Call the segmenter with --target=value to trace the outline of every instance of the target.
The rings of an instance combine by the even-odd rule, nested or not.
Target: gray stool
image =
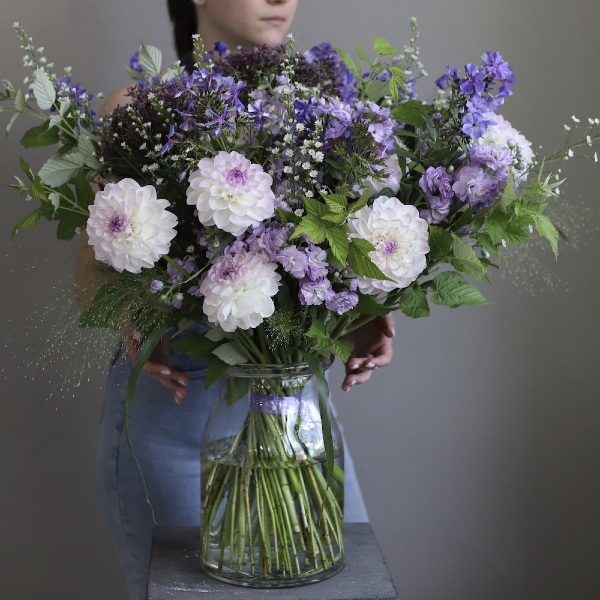
[[[345,567],[341,572],[322,582],[293,588],[261,589],[235,586],[217,581],[202,572],[197,556],[199,543],[199,530],[195,527],[167,528],[155,528],[146,600],[228,600],[234,597],[240,600],[261,600],[265,598],[275,598],[283,600],[398,600],[398,596],[386,565],[369,523],[350,523],[345,525],[344,554]]]

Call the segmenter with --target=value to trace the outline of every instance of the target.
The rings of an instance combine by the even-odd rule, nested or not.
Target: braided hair
[[[179,58],[193,52],[193,41],[192,36],[197,33],[197,15],[195,6],[192,0],[167,0],[169,17],[173,24],[173,30],[176,50]]]

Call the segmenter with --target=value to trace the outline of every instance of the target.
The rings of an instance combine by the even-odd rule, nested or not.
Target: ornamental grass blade
[[[149,359],[156,346],[166,331],[166,326],[152,330],[143,342],[131,369],[128,382],[123,415],[126,440],[139,473],[146,500],[151,509],[153,521],[156,523],[147,485],[142,469],[134,449],[129,426],[129,411],[137,385],[138,379],[143,367]]]

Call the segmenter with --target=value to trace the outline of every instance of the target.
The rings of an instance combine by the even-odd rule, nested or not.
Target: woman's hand
[[[388,365],[392,361],[393,351],[392,341],[395,334],[393,317],[389,314],[384,317],[377,317],[343,337],[355,345],[352,353],[346,364],[346,375],[342,383],[342,391],[349,391],[352,386],[364,383],[369,380],[374,369]]]
[[[175,401],[178,404],[182,402],[187,392],[188,377],[184,372],[171,369],[168,364],[168,343],[167,339],[163,337],[156,346],[149,359],[142,368],[147,373],[172,393]],[[139,335],[134,332],[124,336],[125,342],[125,348],[131,360],[135,361],[141,345],[141,339]]]

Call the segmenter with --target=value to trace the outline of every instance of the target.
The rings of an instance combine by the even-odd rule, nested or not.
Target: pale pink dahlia
[[[396,198],[381,196],[375,199],[372,206],[367,206],[357,211],[349,221],[350,236],[368,240],[375,248],[369,254],[371,260],[392,281],[358,277],[358,286],[363,293],[374,295],[404,288],[414,281],[426,266],[426,255],[429,251],[428,238],[428,223],[420,217],[417,209],[411,205],[405,205]]]
[[[256,327],[266,318],[272,315],[275,309],[273,298],[277,294],[280,276],[276,271],[277,265],[270,262],[265,254],[242,251],[232,256],[221,256],[209,270],[200,287],[200,292],[204,297],[203,310],[211,323],[220,325],[224,331],[231,332],[238,328],[247,329]]]
[[[263,221],[274,215],[275,197],[271,189],[272,179],[259,165],[251,162],[238,152],[227,152],[221,151],[213,159],[205,158],[199,161],[197,170],[190,174],[187,192],[187,203],[196,206],[200,222],[207,226],[215,225],[222,230],[239,236],[251,226],[257,226]]]
[[[157,198],[156,190],[152,185],[141,187],[135,180],[126,178],[115,184],[109,182],[103,190],[96,193],[94,202],[91,206],[86,229],[89,239],[89,244],[93,246],[96,259],[110,265],[120,272],[124,270],[134,273],[139,273],[143,267],[152,267],[161,256],[168,253],[171,241],[176,234],[177,217],[165,209],[170,205],[167,200]]]

